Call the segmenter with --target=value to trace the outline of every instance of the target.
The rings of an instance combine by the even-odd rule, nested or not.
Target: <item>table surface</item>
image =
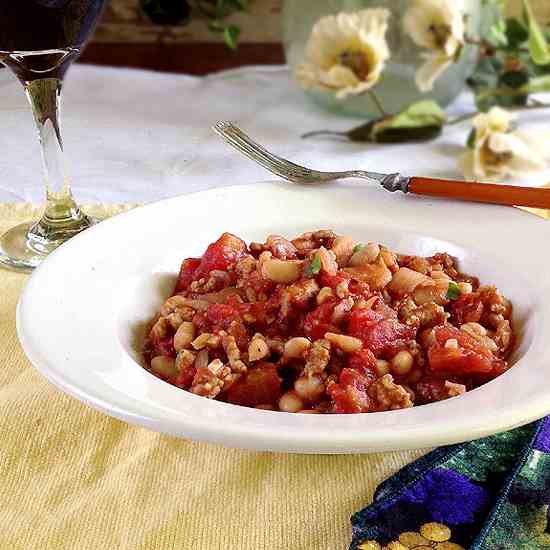
[[[281,155],[320,169],[367,169],[427,176],[462,177],[457,162],[464,146],[469,127],[468,123],[448,128],[437,141],[427,144],[381,145],[351,143],[341,140],[323,138],[304,140],[299,137],[303,132],[324,128],[346,130],[362,122],[326,112],[315,105],[297,87],[284,66],[250,67],[200,77],[81,65],[76,65],[69,74],[64,93],[63,131],[70,175],[76,197],[81,202],[133,203],[146,202],[219,186],[244,184],[274,178],[270,174],[229,148],[209,129],[218,119],[234,120],[259,141]],[[39,202],[43,200],[43,185],[39,149],[30,112],[20,85],[3,75],[2,89],[0,147],[4,154],[0,166],[0,202]],[[461,114],[473,110],[470,94],[464,93],[449,110],[453,114]],[[538,113],[523,113],[524,126],[545,124]],[[536,175],[535,181],[538,185],[550,180],[550,172]]]

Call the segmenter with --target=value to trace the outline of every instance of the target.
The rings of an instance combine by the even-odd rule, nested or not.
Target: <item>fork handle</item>
[[[408,191],[415,194],[479,202],[513,206],[523,206],[550,209],[550,188],[538,188],[479,183],[418,177],[411,177],[409,182]]]

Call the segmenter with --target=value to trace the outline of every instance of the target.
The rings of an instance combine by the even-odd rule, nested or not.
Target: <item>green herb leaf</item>
[[[362,142],[395,143],[430,140],[440,135],[446,116],[444,112],[435,101],[426,100],[412,104],[397,114],[374,120],[353,129],[347,134],[350,140]]]
[[[533,13],[529,0],[523,0],[524,11],[527,21],[529,33],[528,44],[531,57],[534,63],[538,65],[546,65],[550,63],[550,49],[545,37]]]
[[[319,274],[319,273],[321,269],[321,262],[320,258],[318,254],[316,254],[306,271],[306,275],[309,277]]]
[[[355,245],[352,252],[354,254],[358,252],[363,249],[365,245],[364,245],[360,243],[360,244]]]
[[[240,33],[240,28],[234,25],[228,25],[224,30],[224,41],[227,46],[232,50],[236,50],[238,46],[238,40]]]
[[[447,294],[447,298],[450,300],[455,300],[459,298],[461,294],[460,290],[457,284],[453,281],[452,280],[449,284]]]

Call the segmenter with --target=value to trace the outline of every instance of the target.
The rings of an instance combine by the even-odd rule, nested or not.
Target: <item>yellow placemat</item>
[[[369,503],[377,483],[423,453],[419,451],[355,456],[286,455],[235,450],[164,436],[106,417],[58,391],[31,367],[18,344],[15,328],[15,306],[28,276],[0,269],[0,550],[172,550],[310,550],[344,550],[350,540],[349,515]],[[27,205],[0,205],[0,232],[37,214],[37,209]],[[119,207],[97,208],[95,213],[103,217],[120,211]]]

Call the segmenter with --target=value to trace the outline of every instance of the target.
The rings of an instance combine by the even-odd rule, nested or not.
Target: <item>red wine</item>
[[[20,79],[25,82],[48,77],[61,78],[72,60],[76,58],[93,30],[106,0],[0,0],[0,61],[10,67]]]

